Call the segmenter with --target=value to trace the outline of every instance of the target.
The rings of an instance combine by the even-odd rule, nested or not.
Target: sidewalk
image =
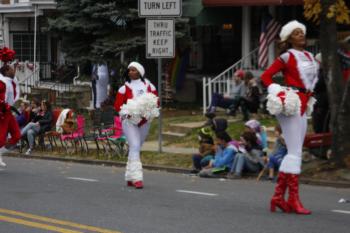
[[[186,154],[190,155],[198,152],[198,148],[192,148],[174,147],[162,146],[162,152],[168,153],[179,154]],[[159,148],[159,144],[158,141],[146,141],[140,150],[145,151],[158,152]]]

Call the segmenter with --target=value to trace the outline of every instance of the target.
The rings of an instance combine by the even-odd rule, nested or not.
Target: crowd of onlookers
[[[268,179],[273,180],[275,173],[278,169],[284,156],[288,153],[285,145],[280,127],[276,124],[275,131],[276,141],[272,151],[268,154],[268,148],[267,135],[265,127],[261,125],[259,121],[252,119],[244,123],[244,129],[241,133],[239,139],[232,139],[227,130],[227,120],[222,118],[213,118],[206,126],[200,129],[198,134],[199,144],[199,153],[192,155],[193,167],[192,173],[196,173],[201,177],[221,177],[224,175],[230,179],[234,179],[241,178],[243,173],[257,173],[263,169],[268,170]]]
[[[66,134],[73,132],[75,125],[74,114],[71,109],[63,109],[58,112],[58,115],[54,122],[54,117],[50,102],[46,100],[42,100],[32,99],[30,102],[25,100],[20,100],[19,108],[17,109],[16,116],[16,120],[21,130],[21,134],[22,140],[27,142],[28,148],[25,154],[30,155],[34,147],[35,143],[35,138],[39,138],[39,143],[43,143],[43,137],[37,137],[44,134],[49,131],[54,127],[56,127],[55,131]]]
[[[254,78],[253,74],[248,71],[238,70],[233,74],[232,80],[230,84],[229,93],[222,94],[218,93],[213,93],[212,98],[210,105],[207,110],[206,116],[211,117],[215,114],[217,107],[227,109],[227,115],[235,116],[238,110],[240,109],[243,115],[243,120],[246,121],[252,117],[251,115],[256,115],[263,101],[264,94],[261,86],[256,78]]]
[[[273,149],[269,154],[267,139],[267,135],[265,127],[261,125],[257,118],[258,111],[265,112],[265,101],[266,93],[257,78],[256,79],[250,71],[237,70],[234,74],[232,79],[229,93],[223,94],[213,93],[211,103],[205,115],[208,119],[205,127],[200,130],[199,135],[199,153],[193,156],[193,169],[192,173],[197,173],[202,177],[222,177],[223,175],[230,179],[236,179],[242,177],[242,173],[257,173],[263,170],[268,170],[268,179],[273,180],[276,170],[277,172],[283,158],[287,153],[280,126],[276,125],[275,130],[276,141]],[[242,113],[244,124],[244,129],[241,133],[239,138],[232,139],[227,131],[228,123],[226,119],[216,117],[216,111],[218,107],[225,109],[228,116],[236,116],[238,112]]]

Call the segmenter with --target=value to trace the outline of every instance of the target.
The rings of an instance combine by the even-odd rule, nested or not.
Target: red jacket
[[[20,140],[21,136],[20,130],[17,122],[15,118],[12,114],[9,108],[5,112],[1,112],[0,115],[0,148],[4,146],[8,143],[13,145],[17,143]],[[8,133],[10,133],[11,137],[7,142],[7,139]],[[4,108],[4,104],[1,104],[0,108]]]
[[[10,106],[4,102],[5,99],[6,85],[4,82],[0,81],[0,148],[4,146],[8,143],[11,144],[15,144],[20,140],[21,136],[20,130],[17,122],[10,109]],[[7,143],[8,134],[9,132],[11,136],[11,137]]]
[[[297,60],[294,55],[290,52],[286,52],[276,59],[272,65],[262,74],[261,79],[263,83],[266,87],[273,83],[273,77],[276,73],[281,72],[283,73],[285,85],[306,90],[307,88],[310,92],[302,92],[300,91],[297,93],[300,99],[301,103],[301,115],[303,115],[306,109],[308,101],[312,94],[313,86],[310,91],[310,89],[305,87],[304,81],[302,79],[298,67]],[[314,61],[312,54],[305,51],[304,54],[310,61]],[[282,58],[287,58],[285,59]]]

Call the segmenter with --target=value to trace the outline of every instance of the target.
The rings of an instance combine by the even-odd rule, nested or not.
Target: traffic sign
[[[173,58],[175,55],[174,51],[175,45],[175,26],[174,19],[146,19],[147,23],[146,24],[146,53],[146,58]]]
[[[181,17],[182,13],[182,0],[139,0],[139,16],[142,17]]]

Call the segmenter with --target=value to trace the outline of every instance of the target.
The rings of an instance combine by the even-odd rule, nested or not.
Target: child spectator
[[[230,172],[226,178],[233,179],[241,178],[241,176],[243,171],[249,172],[253,172],[255,173],[262,169],[264,164],[262,154],[263,156],[262,148],[257,142],[257,138],[255,132],[244,132],[241,137],[241,142],[244,147],[244,150],[239,151],[235,156]]]
[[[262,149],[265,151],[267,151],[268,147],[267,139],[267,135],[266,131],[263,126],[261,126],[260,122],[256,120],[250,120],[245,123],[245,131],[255,133],[258,141],[258,144],[261,145]]]
[[[278,171],[281,164],[282,160],[287,153],[287,148],[285,144],[285,142],[282,135],[282,130],[280,126],[278,124],[275,128],[276,143],[275,141],[275,143],[273,152],[269,155],[268,162],[267,166],[269,170],[269,180],[273,180],[274,178],[274,171]]]
[[[191,173],[195,174],[199,173],[200,170],[208,165],[210,160],[214,158],[215,152],[214,142],[212,137],[211,134],[211,130],[208,128],[201,128],[198,134],[199,144],[199,153],[192,156],[193,165],[193,169]]]
[[[221,174],[226,172],[230,170],[232,165],[233,160],[236,152],[232,146],[228,143],[231,141],[231,137],[225,131],[221,131],[217,133],[216,134],[216,150],[215,157],[209,161],[209,163],[205,168],[200,171],[199,176],[202,177],[217,177],[217,174]]]

